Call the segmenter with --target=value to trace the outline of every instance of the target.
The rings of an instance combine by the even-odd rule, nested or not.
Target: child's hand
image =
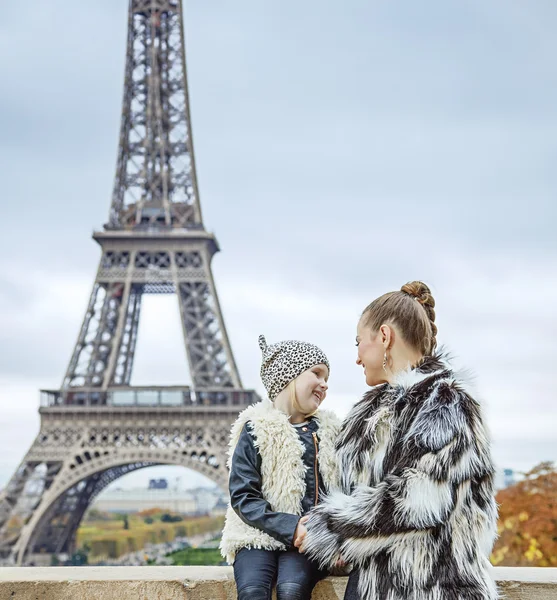
[[[334,576],[344,576],[349,573],[348,568],[348,564],[339,554],[338,557],[333,563],[329,570],[329,573]]]
[[[334,565],[335,570],[336,569],[340,569],[343,568],[348,564],[341,558],[339,558]]]
[[[307,533],[307,528],[306,530],[305,524],[310,517],[306,516],[302,517],[298,523],[294,536],[294,546],[299,549],[303,542]]]

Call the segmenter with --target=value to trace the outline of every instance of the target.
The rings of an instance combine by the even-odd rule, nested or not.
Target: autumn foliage
[[[153,517],[159,515],[160,515],[164,512],[163,509],[159,508],[150,508],[144,510],[137,513],[138,516],[142,518],[149,517]]]
[[[557,472],[551,463],[546,462],[539,465],[526,474],[523,480],[497,493],[499,508],[498,538],[491,558],[492,564],[502,566],[514,566],[557,567]]]

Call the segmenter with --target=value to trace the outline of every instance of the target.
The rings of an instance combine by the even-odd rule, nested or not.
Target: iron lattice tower
[[[127,51],[122,112],[115,181],[108,223],[92,236],[101,246],[102,254],[86,313],[60,391],[41,391],[41,431],[0,497],[0,556],[22,565],[54,554],[69,553],[74,549],[76,530],[88,505],[107,485],[127,472],[158,464],[183,465],[202,473],[224,487],[227,481],[225,457],[229,428],[239,410],[258,399],[253,391],[243,389],[223,321],[211,270],[211,258],[219,250],[215,237],[205,230],[199,199],[189,109],[181,0],[129,0]],[[142,298],[145,293],[173,293],[177,295],[192,385],[175,387],[132,387],[130,383]]]

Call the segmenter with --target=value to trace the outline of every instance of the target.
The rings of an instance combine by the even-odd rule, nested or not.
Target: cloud
[[[557,417],[554,387],[546,376],[552,369],[552,348],[555,339],[551,328],[553,308],[546,300],[556,295],[555,282],[546,275],[551,263],[512,265],[497,257],[471,263],[454,256],[441,265],[430,266],[432,286],[437,302],[440,343],[447,344],[456,357],[456,363],[471,368],[476,374],[479,395],[484,402],[494,438],[497,461],[504,466],[519,458],[509,439],[537,448],[539,460],[554,457],[554,434],[550,425]],[[330,394],[326,403],[343,417],[365,389],[360,368],[355,365],[354,335],[359,314],[373,296],[396,287],[408,277],[391,274],[378,285],[371,286],[366,279],[354,280],[351,287],[337,289],[309,284],[302,288],[292,284],[287,273],[261,272],[256,279],[240,268],[219,273],[217,285],[228,330],[244,385],[265,395],[258,375],[260,358],[256,340],[261,332],[270,340],[293,338],[309,340],[321,346],[328,354],[332,365]],[[13,273],[4,273],[5,302],[15,299],[3,307],[0,334],[3,370],[7,388],[2,402],[27,434],[22,438],[30,441],[36,420],[39,387],[56,387],[60,382],[82,319],[90,288],[88,279],[54,273],[32,273],[31,279],[18,286]],[[132,380],[134,384],[189,383],[176,297],[145,297]],[[5,452],[16,463],[23,447],[20,443]],[[536,454],[532,448],[525,456]],[[528,406],[529,417],[523,417]]]
[[[308,339],[324,347],[332,362],[329,402],[342,416],[364,391],[352,344],[358,315],[372,298],[417,277],[431,284],[436,298],[440,340],[450,346],[458,363],[472,368],[491,424],[497,461],[504,466],[555,458],[555,437],[548,425],[556,419],[552,377],[557,324],[555,312],[557,253],[554,159],[557,148],[557,93],[553,60],[557,43],[551,27],[556,15],[554,2],[535,0],[526,9],[519,1],[470,2],[456,10],[437,0],[422,6],[355,2],[350,12],[335,3],[259,3],[254,0],[237,5],[218,0],[214,4],[188,3],[186,21],[188,68],[196,159],[205,225],[217,234],[223,251],[214,258],[213,268],[227,327],[244,384],[264,393],[259,380],[258,333],[272,340],[288,337]],[[101,251],[89,238],[107,219],[115,167],[125,55],[126,3],[107,0],[86,4],[57,0],[46,4],[33,0],[17,7],[7,5],[0,26],[2,217],[0,224],[0,398],[7,424],[0,426],[0,486],[15,468],[37,431],[38,388],[59,386],[78,333]],[[133,381],[182,382],[188,375],[177,309],[173,298],[145,299]]]
[[[23,278],[20,272],[4,271],[0,281],[0,288],[7,291],[0,302],[0,355],[2,362],[2,375],[22,379],[44,377],[53,385],[60,385],[65,367],[68,362],[86,309],[92,281],[74,276],[68,277],[54,271],[33,271],[29,270]]]

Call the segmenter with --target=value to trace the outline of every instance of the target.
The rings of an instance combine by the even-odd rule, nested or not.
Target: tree
[[[68,564],[72,566],[82,566],[88,564],[88,552],[86,549],[82,548],[73,553],[70,558]]]
[[[180,522],[184,518],[180,515],[168,513],[164,513],[161,517],[161,522],[166,523]]]
[[[492,563],[496,565],[515,566],[544,566],[557,567],[557,472],[551,462],[542,462],[526,474],[523,480],[505,489],[499,491],[496,498],[499,505],[498,538],[492,556]]]
[[[99,521],[109,521],[113,519],[113,515],[108,512],[100,511],[96,509],[89,509],[86,513],[83,519],[84,522]]]

